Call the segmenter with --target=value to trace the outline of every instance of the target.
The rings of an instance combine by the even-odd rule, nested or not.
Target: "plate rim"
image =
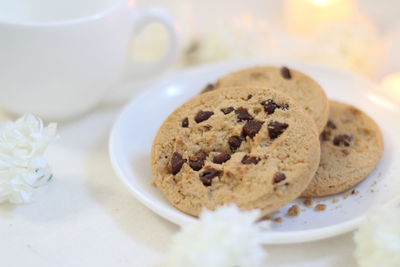
[[[182,76],[186,76],[196,72],[200,72],[210,68],[235,66],[239,67],[247,65],[255,65],[259,64],[272,65],[282,65],[282,61],[287,65],[296,66],[304,66],[314,68],[319,68],[344,74],[349,75],[370,85],[370,88],[376,89],[380,87],[368,79],[354,73],[321,64],[306,63],[292,60],[274,59],[272,60],[257,60],[235,61],[228,61],[204,64],[199,66],[188,68],[182,71],[178,71],[159,80],[142,90],[128,101],[119,113],[110,131],[108,145],[109,155],[112,167],[120,180],[138,200],[153,212],[168,221],[181,227],[186,223],[195,221],[195,218],[185,214],[178,210],[159,208],[155,207],[140,191],[135,189],[127,180],[118,162],[115,148],[117,140],[117,131],[125,114],[128,112],[137,99],[146,94],[146,91],[151,91],[155,88],[159,88]],[[268,236],[264,243],[267,244],[290,244],[315,241],[330,238],[344,234],[354,230],[365,220],[366,215],[364,214],[341,223],[329,226],[322,227],[315,229],[311,229],[295,231],[270,231]],[[392,102],[387,96],[386,100]],[[177,211],[182,214],[176,214]]]

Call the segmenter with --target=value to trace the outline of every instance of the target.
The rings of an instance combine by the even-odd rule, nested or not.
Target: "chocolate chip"
[[[231,106],[232,107],[222,108],[221,111],[226,115],[230,113],[235,109]]]
[[[263,122],[255,120],[249,120],[251,121],[247,121],[245,125],[244,125],[242,130],[242,134],[244,137],[248,136],[251,138],[253,138],[260,130],[263,124]]]
[[[290,79],[292,78],[290,70],[286,67],[285,66],[281,68],[281,75],[284,76],[282,77],[286,79]]]
[[[328,121],[326,126],[331,129],[336,129],[337,128],[335,124],[331,121],[330,120]]]
[[[246,155],[242,158],[241,163],[248,165],[248,164],[252,164],[256,165],[261,159],[257,157],[253,157]]]
[[[252,120],[254,118],[249,114],[247,109],[241,107],[236,110],[235,109],[236,116],[237,114],[238,121]]]
[[[194,118],[197,123],[199,123],[206,120],[210,118],[214,113],[210,111],[204,111],[200,110],[196,115],[195,118]]]
[[[277,121],[271,121],[268,125],[268,130],[269,136],[271,139],[275,139],[281,135],[288,127],[288,124],[284,123],[281,123]]]
[[[268,114],[272,114],[276,111],[274,110],[280,107],[271,99],[269,99],[261,103],[264,107],[265,112]]]
[[[240,146],[242,142],[243,141],[241,137],[237,136],[232,136],[228,139],[228,143],[232,152],[235,152]]]
[[[227,153],[221,153],[217,155],[213,158],[213,163],[220,164],[221,164],[229,160],[232,157]]]
[[[272,114],[274,113],[276,109],[288,110],[289,109],[289,105],[287,103],[280,105],[279,105],[271,99],[267,99],[269,100],[264,101],[261,103],[264,107],[265,112],[268,114]]]
[[[286,103],[282,105],[281,104],[280,109],[285,110],[289,110],[289,104]]]
[[[253,97],[252,96],[251,94],[247,96],[247,100],[249,100]]]
[[[193,155],[189,157],[189,165],[193,170],[198,171],[204,166],[204,162],[207,156],[207,155],[204,151],[200,150],[200,151]]]
[[[275,184],[285,180],[286,179],[286,175],[285,174],[281,172],[278,172],[274,174],[273,179],[273,184]]]
[[[177,152],[174,152],[171,159],[171,173],[174,175],[176,175],[181,169],[183,165],[186,161],[187,160],[183,159],[181,154]]]
[[[221,171],[212,168],[208,168],[199,174],[199,177],[202,182],[204,186],[211,186],[212,183],[212,179],[220,175]]]
[[[184,128],[188,128],[189,124],[189,121],[187,117],[186,118],[182,120],[181,126]]]
[[[348,135],[344,134],[345,135],[339,135],[334,138],[333,143],[336,146],[340,146],[342,145],[346,147],[350,146],[350,143],[352,139],[352,137]]]
[[[215,89],[215,85],[211,83],[207,85],[201,92],[201,93],[205,93],[211,91],[213,91]]]
[[[325,130],[321,133],[320,138],[320,140],[323,141],[329,141],[331,136],[331,131]]]

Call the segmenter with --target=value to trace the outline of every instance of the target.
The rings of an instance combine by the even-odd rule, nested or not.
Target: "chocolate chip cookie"
[[[248,68],[235,72],[229,74],[219,79],[215,85],[216,86],[208,85],[204,92],[224,87],[239,86],[251,86],[264,87],[280,91],[290,96],[304,107],[306,111],[314,120],[317,126],[317,129],[321,132],[326,124],[329,112],[329,105],[327,97],[325,93],[319,84],[315,80],[303,73],[286,67],[261,66]]]
[[[203,208],[214,209],[220,205],[234,202],[243,210],[258,208],[266,214],[277,210],[284,205],[298,197],[312,179],[318,166],[320,155],[319,134],[313,121],[296,102],[289,97],[271,89],[241,87],[237,88],[222,89],[197,96],[181,106],[166,119],[154,140],[151,160],[154,183],[171,203],[180,210],[188,214],[197,216]]]
[[[335,194],[348,190],[360,182],[365,178],[374,170],[382,155],[384,147],[382,135],[376,123],[368,116],[365,113],[354,107],[340,102],[330,101],[330,113],[329,120],[325,128],[320,137],[321,143],[321,158],[320,165],[315,176],[310,184],[301,195],[307,197],[323,196]]]

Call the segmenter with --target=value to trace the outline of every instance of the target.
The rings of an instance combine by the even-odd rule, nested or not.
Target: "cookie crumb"
[[[339,203],[339,199],[335,198],[333,198],[332,201],[333,204],[337,203],[338,201]]]
[[[347,199],[350,195],[351,193],[349,191],[343,194],[343,199]]]
[[[262,216],[262,217],[258,219],[258,223],[259,221],[272,220],[272,217],[269,215],[266,215]]]
[[[358,195],[359,191],[354,189],[351,191],[351,195]]]
[[[200,93],[204,93],[206,92],[213,91],[215,89],[215,85],[211,83],[208,84],[204,87]]]
[[[291,206],[287,212],[287,216],[292,217],[298,216],[300,213],[300,209],[298,205],[294,205],[292,206]]]
[[[317,211],[325,211],[327,206],[325,205],[327,204],[319,204],[315,206],[314,210]]]
[[[312,205],[313,204],[313,200],[311,199],[305,199],[303,202],[304,205],[308,207]]]
[[[283,222],[283,218],[279,217],[275,218],[274,217],[273,221],[276,222],[280,223]]]
[[[370,190],[368,191],[372,193],[376,192],[374,189],[372,189]]]

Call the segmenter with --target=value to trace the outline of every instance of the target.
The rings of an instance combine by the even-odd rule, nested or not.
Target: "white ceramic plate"
[[[331,197],[315,199],[313,204],[322,203],[327,204],[327,210],[318,212],[301,204],[301,199],[296,201],[301,206],[301,212],[299,216],[290,218],[284,215],[293,202],[280,210],[274,217],[283,217],[283,223],[273,223],[268,243],[292,243],[310,241],[335,236],[355,229],[362,220],[366,212],[373,206],[387,201],[395,196],[399,192],[400,168],[400,108],[383,96],[383,92],[376,86],[367,80],[349,73],[321,66],[284,62],[286,66],[300,70],[315,78],[325,89],[330,98],[350,103],[362,109],[375,119],[381,128],[384,135],[385,145],[385,151],[382,159],[376,170],[369,177],[356,187],[358,194],[348,196],[341,194]],[[131,101],[122,112],[113,127],[110,138],[109,149],[111,160],[117,174],[137,199],[153,211],[166,219],[179,225],[183,225],[195,219],[174,208],[163,196],[159,190],[151,185],[150,152],[153,139],[159,127],[167,116],[178,106],[198,93],[208,82],[213,82],[222,75],[249,65],[266,64],[282,65],[282,62],[248,62],[244,63],[228,63],[209,65],[193,69],[176,75],[145,90]]]

